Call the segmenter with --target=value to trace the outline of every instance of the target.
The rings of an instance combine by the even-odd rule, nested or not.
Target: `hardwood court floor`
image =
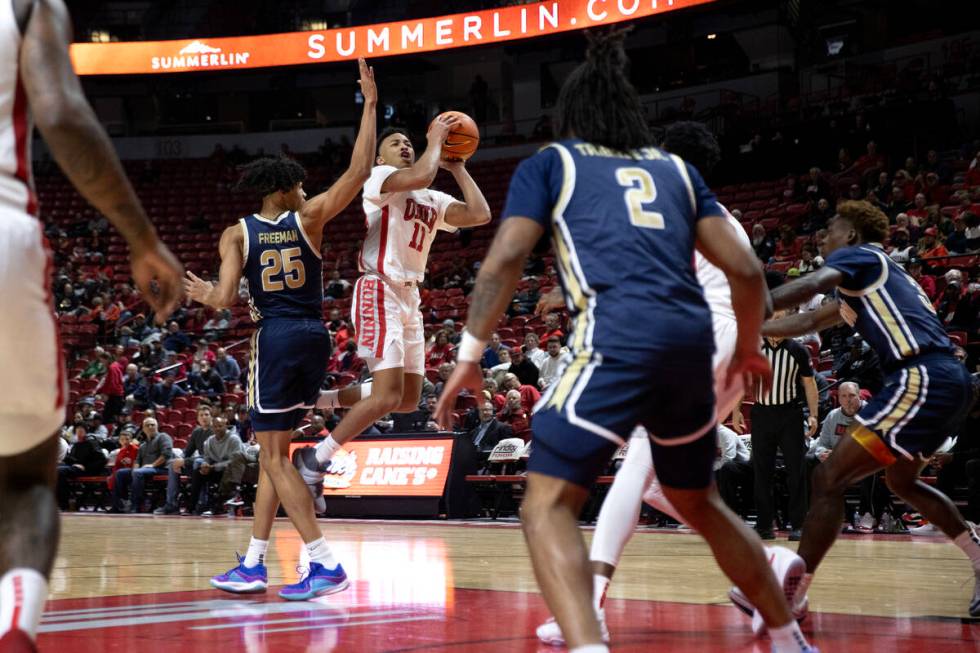
[[[534,628],[549,615],[535,585],[520,530],[513,526],[443,522],[321,521],[325,535],[353,582],[349,591],[310,602],[284,603],[274,593],[279,584],[294,581],[300,540],[287,521],[277,521],[269,554],[270,592],[257,595],[231,595],[209,588],[208,578],[235,565],[234,551],[244,551],[250,532],[249,519],[65,515],[61,545],[39,641],[41,651],[141,650],[146,651],[335,651],[548,651],[534,639]],[[966,558],[944,539],[914,539],[908,535],[841,538],[823,565],[810,592],[812,616],[804,629],[813,633],[822,651],[980,651],[980,620],[970,620],[965,613],[974,582]],[[631,541],[610,590],[607,613],[615,651],[769,651],[769,642],[752,638],[747,619],[726,602],[727,583],[700,537],[677,533],[640,531]]]

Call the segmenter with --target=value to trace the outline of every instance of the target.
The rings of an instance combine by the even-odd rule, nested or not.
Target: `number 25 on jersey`
[[[630,222],[635,226],[641,228],[663,230],[665,227],[663,214],[642,208],[645,204],[649,205],[655,201],[657,196],[656,187],[652,177],[647,170],[637,167],[624,167],[616,169],[616,176],[618,184],[627,188],[624,198],[630,218]]]
[[[286,287],[293,289],[301,288],[306,282],[306,272],[301,258],[301,249],[297,247],[280,250],[271,249],[261,252],[259,261],[262,268],[261,278],[263,292],[276,292],[281,291]]]

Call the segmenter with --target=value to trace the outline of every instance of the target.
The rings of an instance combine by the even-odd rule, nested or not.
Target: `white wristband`
[[[464,329],[462,335],[457,351],[457,360],[460,362],[480,362],[487,343],[485,340],[480,340]]]

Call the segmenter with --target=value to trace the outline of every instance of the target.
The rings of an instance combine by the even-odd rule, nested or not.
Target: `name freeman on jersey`
[[[297,230],[293,229],[288,230],[271,232],[258,233],[258,240],[259,244],[277,244],[295,242],[299,241],[299,236]]]

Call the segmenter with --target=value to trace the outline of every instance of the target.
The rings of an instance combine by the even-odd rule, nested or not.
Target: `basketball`
[[[449,161],[465,161],[471,157],[478,147],[480,138],[478,127],[472,118],[464,113],[456,111],[450,111],[442,113],[437,118],[443,115],[453,116],[459,118],[459,124],[449,134],[442,148],[442,159]]]

